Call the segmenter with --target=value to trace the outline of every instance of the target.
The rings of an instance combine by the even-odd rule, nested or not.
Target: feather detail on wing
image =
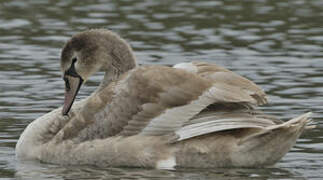
[[[232,112],[209,112],[203,113],[198,116],[190,121],[190,123],[179,129],[175,133],[177,137],[176,141],[180,141],[202,135],[224,131],[245,128],[250,128],[257,129],[261,130],[267,127],[273,126],[277,123],[281,123],[280,121],[271,116],[267,116],[261,113],[257,112],[253,110],[248,112],[244,112],[239,110]]]
[[[198,74],[200,76],[205,79],[211,80],[215,83],[219,83],[221,82],[226,84],[229,85],[240,88],[251,96],[257,101],[257,105],[262,105],[267,103],[267,100],[266,95],[262,89],[254,83],[251,81],[225,68],[217,65],[204,62],[192,62],[190,63],[182,63],[174,65],[174,68],[183,69],[192,73]]]
[[[171,108],[166,110],[160,115],[152,119],[147,126],[139,133],[145,135],[160,135],[169,133],[173,132],[183,126],[184,123],[190,120],[193,116],[197,114],[211,104],[219,102],[249,102],[253,100],[253,99],[247,96],[243,97],[243,95],[237,97],[237,94],[242,94],[231,86],[231,90],[225,89],[225,85],[218,86],[213,86],[201,94],[197,100],[194,100],[187,104],[182,106],[176,107]]]
[[[218,103],[221,104],[231,103],[252,104],[258,104],[255,99],[239,87],[223,82],[217,82],[180,69],[158,66],[141,67],[131,71],[118,82],[115,88],[115,95],[111,103],[106,106],[109,125],[109,131],[110,135],[118,135],[128,136],[137,134],[148,135],[162,135],[174,132],[181,127],[193,117],[210,105]]]
[[[311,112],[303,114],[288,121],[284,122],[280,120],[275,118],[274,116],[266,115],[259,111],[254,110],[248,111],[244,111],[238,110],[233,112],[208,112],[202,113],[195,117],[188,123],[181,128],[175,131],[174,135],[170,139],[170,143],[181,141],[199,136],[205,135],[213,133],[228,131],[240,129],[246,129],[253,130],[248,133],[241,136],[240,139],[239,145],[249,140],[271,132],[280,129],[292,132],[297,130],[298,131],[305,129],[311,129],[317,127],[312,124],[312,120],[310,118]]]

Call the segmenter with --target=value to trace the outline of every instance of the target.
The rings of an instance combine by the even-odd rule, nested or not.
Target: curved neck
[[[112,82],[118,80],[120,76],[121,75],[136,67],[137,65],[135,57],[130,46],[126,44],[123,44],[127,47],[124,47],[122,51],[116,48],[109,53],[110,58],[112,63],[107,67],[109,68],[105,68],[105,74],[103,79],[99,87],[99,89],[101,89],[107,86]]]

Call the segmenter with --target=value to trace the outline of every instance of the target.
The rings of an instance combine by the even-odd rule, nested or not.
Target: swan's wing
[[[206,79],[208,79],[214,82],[214,83],[218,83],[221,82],[232,86],[239,87],[246,93],[247,93],[257,100],[257,104],[259,105],[266,104],[267,102],[267,98],[265,93],[261,88],[251,81],[225,68],[217,65],[204,62],[193,62],[189,63],[182,63],[174,65],[174,68],[184,69],[184,70],[197,74],[202,77]]]
[[[127,74],[119,81],[115,87],[114,98],[106,105],[107,119],[109,123],[109,135],[132,135],[136,134],[149,135],[161,135],[173,132],[181,127],[189,120],[208,106],[215,103],[230,103],[257,104],[257,101],[252,96],[241,89],[241,87],[232,85],[222,81],[218,82],[183,70],[169,67],[155,66],[147,66],[134,69]]]
[[[245,128],[262,130],[267,127],[282,123],[281,121],[272,116],[265,115],[260,112],[254,110],[246,111],[240,110],[230,112],[208,112],[202,113],[193,119],[188,123],[181,128],[175,131],[176,137],[176,141],[179,141],[206,134],[224,131],[238,129],[243,129]]]
[[[265,115],[261,113],[259,115],[258,113],[254,114],[249,112],[238,112],[220,114],[208,113],[194,120],[197,122],[183,127],[175,131],[174,136],[171,137],[169,142],[176,142],[211,133],[223,132],[224,131],[239,129],[245,129],[248,131],[239,131],[240,134],[234,133],[240,140],[239,144],[246,142],[251,139],[261,136],[265,134],[270,133],[276,130],[281,129],[292,132],[302,132],[303,129],[311,129],[316,127],[312,125],[311,117],[311,112],[301,115],[286,122],[281,121],[272,116]]]

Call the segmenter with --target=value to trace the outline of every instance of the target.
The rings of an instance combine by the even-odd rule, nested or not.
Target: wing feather
[[[159,116],[168,109],[183,106],[198,98],[201,93],[212,85],[209,81],[190,73],[181,70],[179,71],[169,67],[157,66],[146,66],[135,69],[122,79],[115,88],[115,95],[111,103],[107,104],[107,118],[110,123],[109,131],[111,136],[117,134],[121,135],[128,136],[140,133],[149,123],[151,127],[159,128],[160,124],[151,123],[151,120]],[[170,127],[177,127],[182,125],[177,121],[170,121],[166,123]],[[126,111],[131,112],[129,117],[124,115]],[[159,131],[161,135],[163,130],[171,128],[161,128]],[[128,103],[132,106],[127,106]]]
[[[221,114],[222,113],[208,113],[198,118],[194,119],[194,123],[187,125],[174,132],[178,137],[175,141],[180,141],[202,135],[224,131],[236,129],[246,128],[250,128],[262,130],[263,129],[270,126],[276,125],[272,117],[253,114],[248,112],[242,112],[239,111],[235,112],[229,112]]]
[[[117,84],[112,102],[108,104],[106,108],[109,124],[109,131],[110,135],[119,135],[128,136],[136,134],[149,135],[161,135],[173,132],[180,128],[193,117],[210,105],[216,103],[236,103],[257,104],[256,100],[240,87],[224,82],[218,82],[184,70],[160,66],[144,66],[136,69],[130,72],[121,80]]]
[[[190,72],[196,73],[198,75],[206,79],[208,79],[214,82],[215,83],[219,83],[221,82],[231,86],[238,87],[240,88],[251,96],[257,101],[257,105],[262,105],[267,103],[267,98],[265,93],[261,88],[251,81],[225,68],[217,65],[204,62],[199,62],[195,61],[197,62],[185,63],[181,63],[174,66],[175,68],[184,69]]]

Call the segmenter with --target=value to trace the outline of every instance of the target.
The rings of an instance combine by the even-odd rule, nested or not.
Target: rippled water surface
[[[173,1],[169,0],[161,1],[137,1],[133,0],[121,1],[95,0],[91,1],[35,0],[1,0],[0,5],[0,179],[7,179],[77,179],[81,177],[85,179],[105,178],[116,179],[163,179],[271,179],[323,179],[323,97],[323,0],[292,0],[288,1],[260,0],[235,1],[231,0],[209,1],[196,1],[190,0]],[[213,62],[231,69],[247,77],[263,87],[269,95],[272,104],[262,107],[265,111],[278,116],[285,120],[305,112],[312,111],[318,128],[307,132],[298,140],[296,146],[278,163],[273,167],[258,169],[182,169],[175,171],[167,171],[144,169],[133,169],[113,168],[103,169],[92,167],[65,167],[34,163],[20,163],[15,160],[14,147],[23,129],[33,120],[63,104],[63,83],[59,69],[59,60],[60,50],[64,43],[72,34],[90,28],[106,28],[114,30],[131,43],[140,64],[173,64],[184,61],[199,60]],[[86,87],[81,90],[79,98],[83,98],[95,89],[100,79],[100,73],[88,82]]]

